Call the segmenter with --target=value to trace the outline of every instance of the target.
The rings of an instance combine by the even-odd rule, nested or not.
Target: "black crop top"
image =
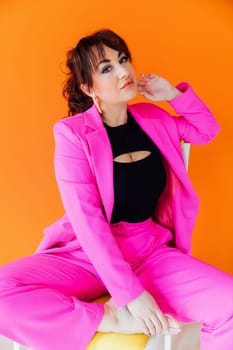
[[[112,214],[111,223],[115,223],[120,221],[133,222],[141,222],[152,216],[157,201],[164,189],[166,184],[166,176],[164,167],[161,158],[161,154],[159,150],[146,133],[141,129],[132,116],[128,112],[128,119],[127,123],[114,127],[104,124],[109,137],[112,148],[113,158],[125,153],[136,151],[149,151],[152,153],[144,158],[133,162],[120,162],[114,160],[113,164],[114,176],[114,206]]]

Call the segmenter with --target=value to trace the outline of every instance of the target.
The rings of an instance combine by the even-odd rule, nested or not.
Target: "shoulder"
[[[95,106],[95,104],[85,111],[69,117],[66,117],[60,120],[55,123],[53,128],[55,135],[57,131],[62,132],[63,132],[71,134],[72,133],[74,135],[82,138],[83,137],[90,132],[97,129],[104,128],[103,124],[102,119]]]
[[[84,116],[85,112],[81,113],[79,113],[75,115],[67,117],[65,117],[55,122],[53,126],[53,132],[55,137],[59,134],[61,134],[71,139],[74,138],[81,137],[81,135],[85,134],[85,118]]]
[[[78,113],[78,114],[71,116],[65,117],[55,122],[54,126],[53,127],[56,131],[56,129],[60,129],[64,128],[64,129],[68,128],[73,129],[80,128],[83,123],[84,119],[83,117],[83,113]]]
[[[144,119],[152,121],[153,120],[159,123],[166,124],[164,125],[169,124],[174,122],[174,117],[169,114],[166,110],[152,103],[146,102],[140,102],[142,103],[138,103],[130,105],[129,106],[129,111],[133,114],[137,114],[138,118],[140,119]]]
[[[128,106],[131,111],[137,111],[135,112],[141,113],[142,116],[146,116],[146,115],[151,117],[158,118],[162,117],[165,113],[166,114],[168,113],[162,108],[152,103],[148,102],[140,102]]]
[[[169,134],[173,135],[177,133],[177,122],[178,118],[177,117],[170,114],[164,109],[156,105],[151,103],[146,102],[144,103],[137,103],[129,106],[129,110],[139,123],[146,124],[150,124],[154,126],[155,128],[160,129],[162,128],[168,134]]]

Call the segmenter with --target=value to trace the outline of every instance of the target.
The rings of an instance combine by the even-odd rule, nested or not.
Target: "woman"
[[[201,322],[201,350],[231,350],[233,342],[233,277],[191,256],[190,240],[198,208],[198,200],[186,173],[180,146],[180,140],[196,144],[204,144],[210,142],[218,132],[219,128],[212,114],[187,83],[182,83],[175,87],[168,81],[154,74],[143,75],[138,82],[132,66],[130,52],[124,40],[111,30],[102,30],[80,40],[76,47],[68,52],[67,63],[69,75],[63,91],[68,100],[70,117],[59,121],[54,125],[55,145],[55,174],[66,214],[45,230],[45,237],[34,255],[19,259],[1,268],[1,312],[0,333],[36,350],[65,350],[83,350],[96,332],[145,333],[149,335],[180,332],[179,321]],[[167,100],[180,117],[173,117],[164,110],[150,103],[127,104],[138,92],[151,101]],[[103,305],[91,301],[108,291],[111,295],[111,301]]]

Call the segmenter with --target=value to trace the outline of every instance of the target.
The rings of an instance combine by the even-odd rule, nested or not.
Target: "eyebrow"
[[[95,68],[96,69],[103,63],[108,63],[112,60],[108,59],[104,59],[99,62],[98,63]],[[125,52],[122,51],[118,51],[118,58]]]
[[[102,60],[96,65],[95,69],[96,69],[103,63],[107,63],[111,61],[108,59],[104,59]]]

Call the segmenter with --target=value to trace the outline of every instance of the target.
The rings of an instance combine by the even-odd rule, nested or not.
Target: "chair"
[[[86,350],[140,350],[171,350],[172,338],[173,336],[168,335],[159,337],[160,346],[158,345],[160,348],[154,349],[154,344],[150,344],[152,339],[148,339],[148,336],[141,334],[133,334],[131,335],[127,334],[107,333],[103,333],[97,332],[87,347]],[[189,157],[190,153],[190,144],[182,142],[181,146],[185,164],[186,169],[188,170]],[[109,295],[106,295],[95,300],[95,301],[103,303],[109,299]],[[13,341],[13,350],[22,350],[21,346],[17,343]],[[163,349],[161,347],[162,345]]]

